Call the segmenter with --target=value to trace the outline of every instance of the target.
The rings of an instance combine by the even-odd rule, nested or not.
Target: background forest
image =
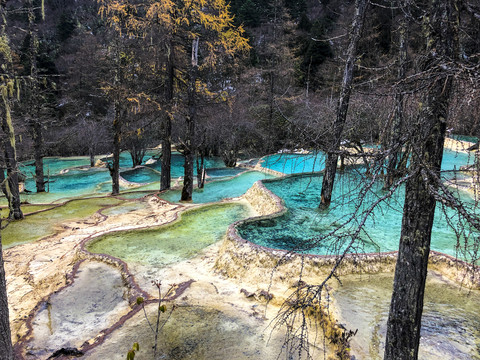
[[[345,156],[343,148],[355,148],[355,156],[364,158],[367,183],[373,184],[377,178],[385,178],[385,194],[377,204],[406,183],[401,238],[387,336],[385,358],[416,358],[433,216],[437,201],[456,210],[469,225],[480,231],[478,218],[471,217],[457,198],[444,186],[440,174],[445,134],[480,135],[478,80],[480,45],[480,9],[474,1],[323,1],[257,0],[233,1],[228,5],[222,0],[198,1],[24,1],[1,1],[1,66],[3,161],[10,182],[17,175],[15,161],[35,158],[37,192],[46,191],[42,162],[43,156],[91,155],[92,163],[96,154],[113,153],[113,162],[106,163],[112,176],[112,194],[118,194],[119,152],[126,149],[132,154],[132,167],[140,164],[146,148],[162,145],[161,191],[170,187],[171,144],[185,157],[185,174],[181,200],[191,200],[195,162],[200,186],[204,156],[221,156],[227,166],[235,166],[238,158],[250,158],[287,149],[315,149],[327,153],[320,208],[328,210],[339,157]],[[318,298],[324,284],[303,295],[305,301]],[[11,206],[10,218],[22,218],[19,204]],[[374,145],[379,151],[367,154],[362,147]],[[10,196],[19,201],[18,193]]]
[[[114,115],[112,92],[114,63],[121,61],[126,75],[122,85],[128,93],[124,93],[129,110],[124,113],[120,148],[134,152],[160,143],[162,137],[163,95],[167,80],[165,61],[166,52],[161,43],[162,33],[138,31],[123,37],[121,45],[117,32],[108,25],[108,15],[100,13],[101,3],[89,0],[67,1],[46,0],[43,18],[41,1],[8,1],[3,4],[7,19],[6,31],[13,54],[13,70],[21,79],[19,100],[12,105],[12,116],[16,135],[18,161],[34,158],[34,150],[44,156],[112,153],[112,127]],[[243,25],[251,49],[236,56],[234,63],[219,65],[203,76],[210,92],[199,101],[197,132],[199,151],[223,156],[228,164],[241,153],[245,158],[274,152],[282,148],[327,148],[329,141],[330,129],[340,88],[350,24],[353,12],[353,1],[278,1],[248,0],[231,2],[230,7],[236,25]],[[370,7],[358,49],[357,69],[344,138],[354,142],[380,143],[388,138],[387,129],[393,113],[394,86],[397,78],[398,23],[403,11],[390,5],[390,1],[382,1]],[[467,97],[461,84],[454,94],[449,126],[457,134],[478,135],[478,98],[471,88]],[[183,65],[178,58],[174,63],[175,81],[172,139],[177,144],[184,140],[184,125],[186,87]],[[473,21],[475,14],[471,13],[471,23],[463,32],[462,56],[469,59],[478,52],[480,45],[480,25]],[[408,50],[409,59],[424,48],[421,24],[412,23],[409,30],[412,35]],[[177,38],[178,46],[189,47],[188,40]],[[411,74],[419,64],[409,61],[408,70]]]

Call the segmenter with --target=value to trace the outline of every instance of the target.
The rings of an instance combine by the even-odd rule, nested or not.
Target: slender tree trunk
[[[403,0],[402,3],[404,14],[400,21],[399,28],[398,70],[397,75],[397,79],[398,83],[395,89],[395,108],[389,147],[391,152],[388,160],[386,182],[384,187],[389,188],[393,183],[398,173],[397,168],[401,159],[402,146],[400,145],[401,132],[403,121],[403,106],[404,102],[403,87],[400,83],[405,79],[407,62],[408,18],[409,11],[408,0]]]
[[[204,159],[205,161],[205,152],[206,151],[202,150],[197,154],[196,160],[197,170],[197,185],[199,189],[204,188],[206,171],[205,170]]]
[[[121,111],[119,101],[116,101],[115,106],[115,114],[113,124],[113,131],[114,135],[113,144],[113,163],[108,165],[110,173],[112,180],[112,195],[118,195],[120,191],[119,182],[120,145],[121,133]]]
[[[95,152],[93,147],[92,145],[89,149],[90,165],[91,168],[95,167]]]
[[[454,54],[455,45],[454,12],[455,6],[451,0],[432,0],[427,27],[431,32],[428,37],[429,53],[426,69],[437,76],[427,91],[420,116],[415,128],[417,129],[412,142],[412,162],[411,166],[412,176],[407,182],[399,250],[395,273],[393,291],[387,327],[385,354],[384,358],[389,360],[406,359],[417,359],[419,346],[422,311],[432,228],[436,202],[431,191],[437,182],[432,177],[430,171],[434,172],[436,176],[440,176],[440,168],[442,160],[449,100],[452,86],[452,76],[444,70]]]
[[[192,65],[190,71],[188,94],[188,115],[186,119],[186,137],[184,155],[185,159],[184,170],[184,183],[181,196],[181,201],[191,201],[193,192],[194,166],[194,157],[196,149],[195,142],[195,130],[197,110],[195,96],[196,98],[196,82],[198,62],[198,47],[199,39],[197,38],[193,40],[192,47]]]
[[[145,155],[145,150],[143,147],[139,147],[135,145],[134,144],[130,150],[129,150],[132,160],[132,167],[134,168],[140,165],[141,165],[142,162]]]
[[[165,96],[166,110],[164,114],[163,123],[162,149],[161,166],[161,184],[160,191],[165,190],[170,188],[171,184],[171,148],[172,120],[173,116],[172,112],[173,108],[174,88],[174,45],[170,42],[167,46],[167,58],[166,67],[167,73],[165,91]]]
[[[363,27],[366,10],[368,4],[368,0],[355,0],[355,14],[353,19],[350,39],[347,51],[347,56],[340,95],[337,106],[336,117],[333,123],[332,143],[327,155],[322,185],[320,208],[327,208],[330,206],[337,167],[339,154],[340,144],[349,104],[349,100],[352,89],[353,77],[358,45]]]
[[[0,360],[13,360],[13,351],[11,339],[11,333],[9,323],[9,313],[7,297],[6,284],[6,277],[4,268],[3,253],[1,240],[0,236]]]
[[[39,94],[40,89],[38,84],[39,80],[37,63],[38,47],[38,39],[36,27],[33,1],[29,0],[28,3],[29,4],[28,13],[29,24],[28,33],[30,37],[30,66],[31,86],[30,91],[32,115],[32,121],[31,128],[33,137],[34,145],[35,170],[36,192],[45,192],[45,186],[43,164],[43,140],[42,127],[40,121],[40,104],[41,100]]]
[[[2,120],[2,130],[7,136],[4,142],[4,146],[5,162],[7,170],[7,180],[5,187],[8,196],[7,196],[9,208],[9,219],[23,219],[23,214],[21,210],[21,204],[19,191],[18,170],[18,165],[16,157],[16,150],[15,135],[11,117],[10,106],[7,99],[3,97],[3,101],[5,109]]]
[[[40,122],[34,120],[32,127],[34,143],[35,161],[35,174],[36,188],[37,192],[45,192],[44,168],[43,163],[43,135]]]

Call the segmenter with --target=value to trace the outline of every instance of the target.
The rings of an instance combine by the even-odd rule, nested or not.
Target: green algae
[[[278,359],[283,343],[283,337],[270,333],[270,330],[265,330],[268,323],[254,317],[244,317],[240,318],[212,308],[197,306],[180,306],[175,309],[159,336],[157,357],[154,359],[153,352],[154,336],[141,312],[111,335],[104,343],[88,352],[83,358],[87,360],[100,359],[123,360],[134,342],[139,342],[140,349],[135,356],[135,360],[155,360],[159,359],[170,360],[273,360]],[[150,322],[155,324],[156,306],[152,304],[146,309]],[[165,320],[171,305],[167,303],[167,313],[162,315]]]
[[[208,182],[206,183],[204,188],[202,189],[195,188],[192,197],[193,203],[201,203],[216,202],[226,198],[231,198],[241,196],[258,180],[262,180],[274,178],[274,176],[260,172],[254,171],[248,171],[227,180],[220,180]],[[161,198],[171,202],[176,202],[180,201],[181,195],[181,190],[169,190],[159,195]]]
[[[223,203],[194,209],[181,214],[181,218],[170,224],[154,228],[132,231],[125,231],[108,234],[97,239],[87,245],[87,250],[93,253],[102,253],[111,255],[129,262],[139,263],[158,268],[185,259],[195,256],[199,251],[221,239],[229,225],[238,220],[246,218],[251,215],[249,209],[242,204],[234,203]]]
[[[151,191],[131,191],[119,194],[121,198],[130,199],[139,199],[146,196],[154,194],[156,191],[155,190]]]
[[[480,316],[478,312],[480,305],[480,292],[466,289],[446,280],[436,273],[429,272],[427,279],[422,322],[419,358],[427,360],[446,359],[480,359],[480,355],[478,351],[480,344]],[[339,310],[340,320],[347,328],[358,331],[351,341],[352,353],[359,359],[383,359],[383,354],[387,322],[393,283],[393,274],[376,274],[374,275],[350,275],[341,278],[342,284],[334,293],[333,297],[336,301]]]
[[[49,209],[53,207],[52,205],[48,204],[22,204],[21,207],[23,214],[26,215],[43,210]],[[9,214],[9,210],[8,207],[4,207],[0,209],[0,217],[3,219],[7,218]]]
[[[92,215],[97,211],[108,206],[120,204],[123,201],[110,197],[104,197],[100,198],[95,198],[76,200],[71,201],[61,206],[39,213],[28,216],[24,219],[10,222],[6,228],[2,230],[2,245],[6,248],[25,243],[34,241],[50,235],[53,235],[58,227],[63,223],[71,221],[77,221],[88,217]]]
[[[104,210],[101,212],[103,215],[110,216],[125,214],[134,211],[138,210],[145,209],[147,205],[145,202],[135,201],[129,201],[127,202],[119,204],[121,205],[114,206]]]

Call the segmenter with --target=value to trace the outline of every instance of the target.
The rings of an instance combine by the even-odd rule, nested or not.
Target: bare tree
[[[449,102],[452,89],[453,75],[449,71],[451,61],[455,58],[457,46],[456,39],[455,17],[457,16],[455,1],[445,1],[431,0],[425,26],[428,30],[427,37],[427,47],[428,53],[423,70],[429,74],[430,84],[427,89],[421,112],[414,127],[416,130],[412,137],[412,154],[410,170],[411,176],[407,182],[399,250],[395,273],[392,298],[387,326],[387,335],[384,359],[417,359],[420,337],[421,320],[428,261],[430,250],[430,241],[436,202],[436,197],[431,191],[439,186],[436,178],[439,178],[445,137]]]
[[[353,18],[349,43],[347,50],[347,55],[340,95],[337,106],[336,115],[333,125],[333,130],[331,136],[333,142],[328,150],[322,186],[320,208],[327,208],[330,206],[337,167],[338,160],[339,156],[338,151],[340,147],[344,125],[346,120],[350,97],[352,89],[354,69],[357,56],[357,49],[359,41],[361,37],[368,1],[364,0],[355,0],[355,13]]]

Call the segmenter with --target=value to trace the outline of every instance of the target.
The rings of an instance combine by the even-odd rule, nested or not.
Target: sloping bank
[[[283,200],[266,188],[261,181],[257,181],[247,192],[244,197],[261,216],[239,221],[229,226],[226,236],[219,252],[216,267],[221,273],[232,278],[253,277],[266,281],[279,282],[290,282],[298,280],[301,274],[303,281],[310,283],[318,283],[329,274],[339,259],[339,255],[321,255],[299,254],[284,250],[274,249],[255,244],[240,237],[236,227],[241,224],[266,219],[271,219],[282,215],[287,211]],[[429,262],[430,269],[438,272],[450,279],[465,286],[475,289],[480,289],[480,271],[478,267],[448,255],[431,250]],[[397,251],[382,253],[352,254],[346,255],[337,269],[337,275],[393,272],[395,267]]]

